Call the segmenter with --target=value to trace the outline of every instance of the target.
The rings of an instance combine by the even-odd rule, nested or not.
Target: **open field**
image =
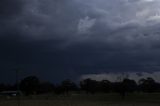
[[[104,94],[88,95],[77,94],[77,95],[63,96],[43,95],[39,96],[21,97],[19,102],[18,102],[16,98],[5,99],[3,97],[0,101],[0,106],[160,106],[160,94],[139,94],[127,95],[125,99],[123,101],[121,98],[118,94]]]

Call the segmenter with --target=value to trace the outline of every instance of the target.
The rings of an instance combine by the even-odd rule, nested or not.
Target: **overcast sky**
[[[9,82],[14,80],[14,69],[17,68],[22,69],[21,76],[36,75],[44,79],[52,81],[59,81],[68,78],[75,79],[86,74],[95,74],[111,72],[155,72],[160,70],[160,0],[0,0],[0,73],[0,82],[6,81]]]

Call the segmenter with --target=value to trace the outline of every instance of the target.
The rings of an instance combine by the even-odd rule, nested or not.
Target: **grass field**
[[[18,102],[16,98],[12,98],[8,99],[1,98],[0,102],[0,106],[160,106],[160,94],[132,94],[127,95],[125,99],[124,100],[117,94],[103,94],[87,95],[83,94],[79,95],[77,94],[75,95],[66,96],[62,95],[61,96],[49,95],[42,95],[38,96],[22,97],[20,98],[20,102],[19,100]]]

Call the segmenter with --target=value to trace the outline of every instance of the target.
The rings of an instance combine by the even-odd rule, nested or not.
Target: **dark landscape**
[[[160,0],[0,0],[0,106],[160,106]]]

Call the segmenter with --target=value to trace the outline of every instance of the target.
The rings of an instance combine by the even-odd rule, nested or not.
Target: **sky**
[[[114,73],[128,72],[139,73],[151,73],[158,72],[160,69],[160,16],[160,0],[0,0],[0,82],[14,82],[15,76],[15,69],[21,69],[20,77],[31,75],[35,75],[45,80],[56,82],[69,78],[74,80],[89,74]]]

